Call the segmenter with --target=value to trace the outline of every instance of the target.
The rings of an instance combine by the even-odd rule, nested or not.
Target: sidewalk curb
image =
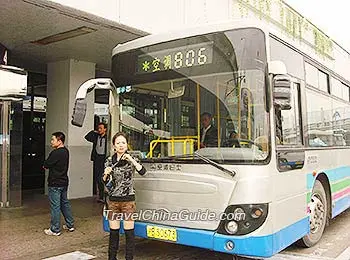
[[[350,245],[348,248],[343,251],[340,255],[335,258],[335,260],[350,260]]]

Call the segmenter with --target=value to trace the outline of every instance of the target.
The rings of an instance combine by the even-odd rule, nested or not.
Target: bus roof
[[[347,71],[350,66],[350,53],[334,41],[322,31],[298,12],[282,1],[263,2],[263,5],[270,5],[263,8],[254,6],[253,2],[233,0],[232,8],[235,10],[231,18],[224,22],[213,24],[206,24],[190,28],[184,28],[174,31],[146,36],[129,42],[117,45],[113,50],[112,54],[113,56],[119,53],[163,42],[209,33],[242,28],[258,28],[265,32],[266,36],[270,34],[278,38],[287,43],[296,50],[320,64],[328,70],[333,72],[343,79],[347,85],[350,85],[350,73]],[[269,47],[267,47],[267,53],[269,59]]]
[[[113,56],[119,53],[151,45],[183,38],[217,32],[235,29],[244,28],[257,28],[267,33],[267,28],[260,24],[252,20],[253,21],[231,21],[222,23],[218,23],[202,25],[194,27],[189,27],[176,30],[168,32],[157,34],[148,35],[128,42],[122,44],[118,44],[113,50]]]

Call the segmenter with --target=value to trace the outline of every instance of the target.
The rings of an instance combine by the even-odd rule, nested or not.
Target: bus
[[[110,90],[110,135],[122,130],[130,136],[130,149],[135,157],[139,158],[147,170],[146,176],[135,176],[136,202],[140,218],[135,223],[135,235],[143,238],[203,248],[238,256],[257,258],[270,257],[296,242],[304,247],[311,247],[319,241],[329,221],[350,207],[350,168],[348,157],[350,150],[346,140],[339,142],[335,140],[317,146],[309,145],[319,129],[332,130],[327,140],[335,137],[333,130],[342,129],[346,132],[346,111],[350,108],[349,97],[350,75],[340,75],[328,67],[296,43],[288,43],[283,36],[260,23],[238,21],[211,25],[144,37],[117,46],[113,49],[111,78],[91,79],[82,84],[77,93],[71,122],[78,127],[83,125],[87,106],[85,98],[89,91],[100,88]],[[204,112],[211,114],[211,126],[215,129],[216,145],[201,146],[201,116]],[[346,93],[341,96],[333,94],[336,86]],[[340,117],[332,118],[334,112],[341,113]],[[232,145],[230,138],[236,138],[236,145]]]

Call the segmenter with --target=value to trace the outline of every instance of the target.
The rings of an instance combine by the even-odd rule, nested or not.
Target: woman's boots
[[[128,260],[133,260],[135,243],[134,229],[129,229],[131,230],[125,230],[126,246],[125,255],[125,259]]]
[[[108,256],[108,260],[116,260],[119,244],[119,229],[110,229],[109,242]],[[125,230],[126,245],[125,254],[125,259],[128,260],[133,260],[135,243],[134,229],[129,229],[131,230]]]
[[[109,242],[108,256],[108,260],[115,260],[118,258],[116,258],[119,245],[119,229],[110,229]]]

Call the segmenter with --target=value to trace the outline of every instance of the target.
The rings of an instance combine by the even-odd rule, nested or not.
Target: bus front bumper
[[[309,232],[309,222],[308,218],[305,218],[275,233],[262,236],[234,236],[219,234],[214,231],[203,230],[169,226],[159,225],[151,223],[141,222],[135,222],[135,235],[139,237],[190,246],[202,248],[230,254],[257,257],[270,257],[284,249],[305,235]],[[169,229],[176,229],[176,241],[171,241],[167,240],[150,238],[147,234],[147,226],[158,227]],[[103,217],[103,223],[104,231],[109,232],[109,225],[107,220]]]

